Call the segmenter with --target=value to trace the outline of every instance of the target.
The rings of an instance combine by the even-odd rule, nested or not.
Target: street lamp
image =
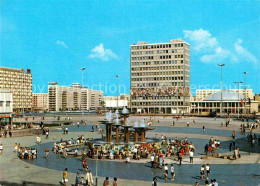
[[[221,96],[220,109],[220,115],[222,118],[222,102],[223,98],[222,95],[223,97],[222,83],[222,67],[226,64],[219,64],[217,65],[221,67]]]
[[[240,102],[239,95],[239,88],[241,83],[244,83],[241,81],[239,82],[235,82],[233,83],[238,84],[238,120],[239,118],[239,100]]]
[[[83,89],[84,85],[84,70],[87,68],[85,67],[79,69],[82,71],[82,86],[81,86]],[[82,108],[83,99],[82,98],[82,90],[81,93],[81,97],[80,106],[82,111],[82,115],[84,115],[84,112]]]
[[[117,81],[117,110],[118,108],[118,96],[119,92],[118,83],[119,75],[116,75]]]
[[[246,76],[248,73],[249,72],[244,72],[245,77],[244,90],[245,88],[244,92],[245,90],[244,96],[245,94],[245,105],[244,103],[245,111],[245,115],[247,113],[246,104],[247,94],[246,90],[247,92],[246,81]]]

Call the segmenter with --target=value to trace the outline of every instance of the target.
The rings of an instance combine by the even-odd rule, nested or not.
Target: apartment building
[[[14,112],[31,111],[32,107],[32,76],[30,68],[26,70],[22,69],[15,69],[3,67],[0,67],[0,89],[8,90],[12,92],[13,98],[13,108]]]
[[[48,87],[49,107],[49,111],[56,111],[77,110],[92,110],[96,109],[100,107],[100,103],[103,99],[103,92],[98,90],[94,90],[86,88],[82,88],[80,84],[78,83],[74,83],[71,87],[67,86],[61,86],[56,82],[50,82]]]
[[[131,111],[135,113],[141,112],[148,113],[171,113],[173,114],[188,113],[190,109],[189,105],[190,99],[190,48],[189,44],[182,40],[172,40],[168,43],[157,43],[151,44],[144,42],[139,42],[136,44],[130,46],[131,68]]]
[[[48,109],[48,93],[33,93],[33,110],[36,111],[47,111]]]
[[[222,89],[200,89],[196,90],[196,96],[195,100],[197,101],[201,101],[203,100],[210,95],[221,90]],[[252,101],[254,98],[254,94],[252,89],[229,89],[236,92],[237,94],[239,90],[239,94],[243,95],[247,98],[250,98]]]

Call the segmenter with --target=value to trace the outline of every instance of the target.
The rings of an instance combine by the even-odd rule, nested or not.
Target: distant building
[[[167,113],[171,114],[190,113],[190,45],[182,40],[171,40],[170,42],[164,43],[155,43],[151,44],[143,42],[137,42],[139,43],[130,46],[131,82],[131,111],[135,113],[143,112],[146,113]]]
[[[212,94],[221,90],[222,89],[198,89],[200,90],[196,90],[196,96],[195,100],[198,101],[204,100],[206,97]],[[247,98],[249,97],[249,98],[253,100],[254,98],[254,94],[252,89],[246,89],[246,90],[245,92],[245,89],[239,89],[239,93],[243,95]],[[238,92],[238,89],[229,89],[236,92]],[[246,92],[246,94],[244,93]]]
[[[0,89],[9,90],[12,92],[13,96],[13,108],[14,112],[31,111],[32,107],[32,76],[30,68],[26,70],[22,69],[15,69],[3,67],[0,67]]]
[[[36,111],[47,111],[48,109],[48,93],[33,93],[33,110]]]
[[[86,88],[82,88],[80,84],[78,83],[74,83],[71,87],[67,86],[61,86],[56,83],[58,82],[50,82],[48,88],[48,95],[49,101],[48,103],[49,107],[49,111],[56,111],[77,110],[93,110],[97,109],[102,106],[101,105],[101,101],[103,100],[103,91],[98,90],[94,90]]]
[[[117,96],[104,96],[105,107],[108,108],[117,108]],[[121,94],[118,98],[118,107],[120,108],[125,107],[129,107],[129,105],[130,95],[126,94]]]
[[[222,114],[226,115],[229,114],[239,114],[237,113],[243,114],[247,114],[251,113],[258,112],[258,101],[253,100],[249,99],[245,99],[244,95],[238,93],[232,90],[223,90],[222,95]],[[217,114],[220,113],[221,97],[221,91],[220,91],[212,93],[203,100],[197,101],[191,101],[191,113],[201,115],[208,115],[211,113],[216,112]]]
[[[13,101],[12,92],[8,90],[0,90],[0,127],[8,124],[12,125],[12,121],[13,105]]]

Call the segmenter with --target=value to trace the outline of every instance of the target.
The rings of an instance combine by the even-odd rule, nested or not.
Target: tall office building
[[[131,55],[131,108],[132,112],[159,113],[170,113],[177,114],[189,112],[190,92],[190,45],[181,40],[172,40],[168,43],[159,43],[151,44],[143,42],[139,42],[135,45],[130,45]]]
[[[14,112],[29,111],[31,111],[32,107],[32,76],[30,68],[26,70],[22,69],[15,69],[3,67],[0,67],[0,89],[10,90],[12,92],[13,98],[13,108]]]
[[[56,83],[58,82],[50,82],[48,87],[49,107],[49,111],[56,111],[77,110],[93,110],[97,109],[101,107],[100,103],[103,99],[103,91],[98,90],[94,90],[86,88],[82,88],[80,84],[78,83],[74,83],[71,87],[67,86],[61,86]]]

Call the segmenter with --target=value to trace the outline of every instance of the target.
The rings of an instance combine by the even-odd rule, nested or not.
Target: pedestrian
[[[75,179],[75,186],[81,186],[82,184],[81,176],[79,172],[77,172]]]
[[[209,162],[206,166],[207,180],[209,178],[210,174],[210,169]]]
[[[168,164],[166,163],[164,167],[164,171],[166,172],[168,178]]]
[[[78,121],[77,124],[78,129],[80,124]]]
[[[159,117],[158,119],[158,123],[160,123]]]
[[[91,132],[94,132],[94,125],[92,125],[92,129]]]
[[[205,126],[203,124],[203,134],[205,131]]]
[[[232,149],[232,144],[233,143],[229,142],[229,150],[231,153]]]
[[[69,169],[65,168],[65,170],[63,172],[63,177],[62,182],[64,186],[66,186],[66,184],[68,181],[68,175],[67,170]]]
[[[86,175],[86,186],[93,186],[94,184],[93,180],[93,176],[91,170],[89,170]]]
[[[151,168],[155,167],[154,166],[154,155],[152,153],[151,158]]]
[[[157,178],[155,177],[154,176],[152,186],[157,186]]]
[[[96,121],[96,129],[98,129],[98,123]]]
[[[190,159],[190,163],[193,163],[193,158],[194,154],[193,150],[191,150],[189,151]]]
[[[182,155],[181,151],[178,153],[179,157],[179,164],[180,166],[182,162],[182,158],[183,154]]]
[[[9,136],[12,137],[12,133],[10,129],[9,132]]]
[[[48,139],[49,135],[49,130],[50,129],[46,128],[46,139]]]
[[[213,184],[214,186],[218,186],[218,182],[217,184],[216,179],[213,179]]]
[[[201,176],[201,180],[204,180],[205,170],[205,165],[202,165],[200,171]]]
[[[164,171],[164,172],[163,176],[164,174],[165,183],[166,183],[168,179],[168,175],[166,171]]]
[[[195,186],[199,186],[199,183],[197,182],[196,181]]]
[[[4,145],[0,144],[0,154],[2,154],[3,150],[3,146]]]
[[[49,154],[49,150],[46,146],[45,151],[45,156],[48,160]]]
[[[118,186],[117,178],[115,176],[114,178],[113,185],[111,186]]]
[[[4,133],[5,139],[7,137],[7,133],[8,133],[6,129],[5,128]]]
[[[174,120],[172,123],[173,127],[175,124]]]
[[[17,153],[18,147],[17,143],[15,143],[14,148],[14,152]]]
[[[84,158],[82,161],[83,171],[86,171],[87,172],[88,167],[86,159]]]
[[[207,157],[208,155],[208,144],[206,144],[204,148],[204,152]]]
[[[103,186],[109,186],[110,184],[109,183],[109,179],[110,178],[106,177],[103,183]]]
[[[235,150],[236,139],[234,137],[232,140],[233,149]]]
[[[175,178],[175,170],[173,164],[171,164],[171,170],[170,168],[171,172],[171,178],[172,176],[171,180],[174,180]]]
[[[189,127],[189,122],[187,122],[187,127]]]

